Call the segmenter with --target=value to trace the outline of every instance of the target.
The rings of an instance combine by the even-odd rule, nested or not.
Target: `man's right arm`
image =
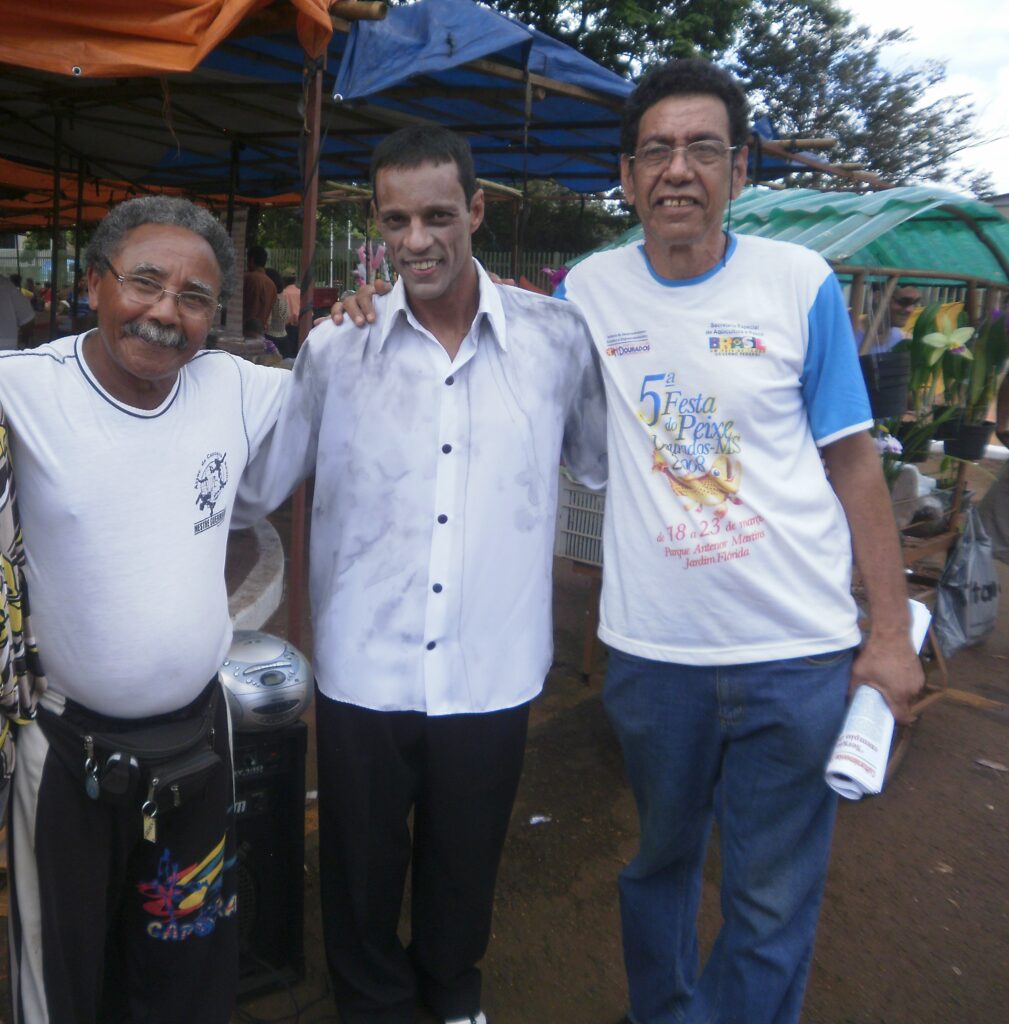
[[[328,378],[327,368],[317,356],[313,340],[317,345],[321,339],[317,338],[306,341],[299,353],[275,423],[260,445],[257,452],[245,469],[238,488],[231,528],[243,528],[253,524],[279,506],[300,482],[314,471],[317,454],[319,429]],[[333,344],[333,338],[322,338],[321,347]]]

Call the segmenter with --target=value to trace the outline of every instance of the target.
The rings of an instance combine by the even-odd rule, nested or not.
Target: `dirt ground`
[[[999,564],[1003,595],[998,629],[983,645],[957,654],[950,664],[950,687],[997,703],[985,710],[948,698],[931,705],[915,724],[907,756],[882,796],[841,806],[803,1019],[808,1024],[997,1024],[1009,1021],[1009,916],[1006,877],[1009,866],[1009,669],[1009,568]],[[541,698],[535,703],[523,778],[500,871],[492,942],[484,963],[484,1008],[492,1024],[614,1024],[626,1010],[615,877],[636,850],[637,824],[632,798],[624,780],[620,752],[601,706],[600,692],[606,652],[598,650],[587,684],[580,671],[588,581],[558,560],[555,593],[555,661]],[[327,988],[318,911],[317,843],[310,807],[306,859],[306,977],[289,991],[242,1002],[234,1021],[320,1022],[337,1020]],[[717,849],[708,856],[699,929],[705,951],[719,927]],[[265,628],[283,633],[287,619],[283,607]],[[991,477],[974,468],[971,483],[979,494]],[[276,523],[283,534],[288,524],[282,515]]]
[[[982,646],[958,654],[950,663],[951,687],[998,703],[985,710],[946,698],[930,707],[915,724],[907,757],[882,796],[841,807],[803,1020],[811,1024],[998,1024],[1009,1021],[1009,903],[1006,884],[1009,844],[1009,770],[1009,748],[1009,568],[999,565],[1003,592],[999,628]],[[626,991],[622,967],[615,877],[636,849],[637,824],[617,745],[600,703],[605,651],[598,649],[588,683],[580,671],[589,581],[558,560],[555,591],[556,661],[534,709],[524,772],[499,876],[493,938],[484,964],[484,1006],[491,1024],[615,1024],[625,1010]],[[305,921],[305,979],[287,989],[242,1000],[232,1021],[313,1024],[336,1020],[324,967],[318,906],[318,864],[314,804],[306,812]],[[719,926],[717,851],[709,855],[699,927],[705,951]],[[236,535],[229,573],[234,584],[248,560],[248,536]],[[263,628],[282,635],[287,629],[286,605]],[[310,735],[308,789],[315,790],[314,737]],[[274,518],[286,545],[289,517],[287,508]],[[987,476],[974,470],[975,490],[983,490]],[[6,987],[6,950],[2,950],[0,986]],[[308,623],[302,646],[310,650]]]

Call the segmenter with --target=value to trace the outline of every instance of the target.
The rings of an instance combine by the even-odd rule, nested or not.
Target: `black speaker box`
[[[304,910],[305,759],[307,743],[307,726],[299,721],[287,727],[267,732],[236,733],[234,737],[235,805],[238,883],[238,922],[240,941],[240,970],[239,995],[249,995],[288,985],[304,976],[303,914]]]

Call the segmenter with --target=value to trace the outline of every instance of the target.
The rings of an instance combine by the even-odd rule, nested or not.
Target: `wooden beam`
[[[982,286],[1005,289],[1009,280],[1009,273],[1006,280],[1001,281],[973,275],[968,275],[936,268],[892,267],[880,267],[868,265],[856,265],[828,260],[835,273],[850,275],[861,272],[870,277],[882,278],[897,275],[903,277],[920,277],[938,281],[950,281],[966,283],[973,281]]]
[[[860,356],[868,353],[877,335],[884,316],[888,310],[889,303],[895,290],[899,277],[895,274],[889,277],[880,298],[879,303],[866,329],[860,348]]]
[[[880,190],[895,187],[891,184],[886,182],[878,175],[872,172],[845,169],[842,165],[818,160],[793,151],[787,146],[776,140],[761,139],[759,143],[764,152],[781,159],[798,163],[811,170],[866,183]]]
[[[542,88],[547,91],[583,100],[614,110],[623,110],[624,100],[554,79],[531,73],[490,60],[477,59],[462,66],[524,84],[527,80],[534,87]]]
[[[850,318],[853,332],[857,332],[860,324],[864,299],[865,281],[865,277],[864,273],[858,273],[853,276],[852,286],[850,296]]]
[[[1005,275],[1009,280],[1009,262],[1001,252],[981,230],[976,221],[956,206],[944,204],[938,208],[949,213],[967,225],[975,235],[989,251]]]
[[[336,0],[329,8],[330,13],[333,18],[339,18],[349,22],[366,20],[373,21],[384,20],[387,14],[387,4],[376,0]]]

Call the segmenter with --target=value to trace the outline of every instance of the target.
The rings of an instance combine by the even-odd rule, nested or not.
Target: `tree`
[[[622,75],[637,75],[645,66],[677,57],[699,53],[710,54],[723,49],[729,44],[751,0],[562,0],[489,0],[490,6],[516,18],[573,47],[586,56]]]
[[[620,209],[618,203],[591,196],[579,195],[551,181],[535,180],[529,182],[526,217],[521,236],[523,249],[533,251],[583,252],[612,240],[631,224],[629,215]],[[485,221],[474,240],[475,248],[490,250],[506,250],[511,248],[514,238],[516,210],[512,202],[488,201],[485,208]]]
[[[853,25],[851,15],[831,0],[757,0],[746,15],[727,62],[748,91],[755,113],[767,113],[780,135],[836,138],[839,142],[827,157],[832,163],[857,162],[892,183],[953,182],[976,191],[987,187],[984,178],[971,177],[953,165],[956,155],[976,141],[973,105],[961,95],[929,100],[925,98],[946,79],[945,65],[935,60],[893,71],[882,66],[883,48],[908,40],[909,30],[891,30],[875,36],[866,27]]]

